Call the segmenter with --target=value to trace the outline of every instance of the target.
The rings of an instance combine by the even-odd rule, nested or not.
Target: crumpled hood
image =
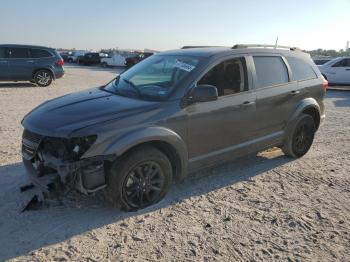
[[[146,101],[115,95],[94,87],[94,89],[92,89],[70,94],[45,102],[34,109],[24,117],[22,124],[25,128],[42,135],[51,136],[67,136],[71,133],[82,128],[113,120],[119,119],[129,115],[149,111],[158,108],[160,102]]]

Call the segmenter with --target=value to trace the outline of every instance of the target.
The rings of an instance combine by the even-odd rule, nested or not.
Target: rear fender
[[[299,116],[307,109],[311,108],[316,109],[320,117],[320,107],[317,101],[313,98],[306,98],[299,102],[299,103],[295,110],[289,119],[287,124],[286,127],[286,136],[287,138],[290,132],[291,132],[292,128],[294,125]]]

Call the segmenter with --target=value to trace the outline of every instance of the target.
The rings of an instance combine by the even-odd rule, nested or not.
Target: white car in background
[[[350,83],[350,57],[340,57],[333,59],[322,65],[318,65],[319,69],[324,77],[328,80],[329,84],[340,84],[349,85]]]
[[[112,54],[107,57],[101,59],[101,65],[102,67],[117,66],[125,66],[125,57],[118,53],[113,53],[115,54]]]

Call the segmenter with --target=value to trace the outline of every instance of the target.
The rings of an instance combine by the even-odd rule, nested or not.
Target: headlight
[[[71,138],[70,141],[70,149],[75,158],[80,158],[92,145],[95,141],[96,141],[97,137],[96,135],[92,135],[90,136],[75,138]]]

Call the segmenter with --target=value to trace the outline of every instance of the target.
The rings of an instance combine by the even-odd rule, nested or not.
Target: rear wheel
[[[100,65],[104,68],[107,68],[108,66],[109,65],[105,62],[104,62]]]
[[[282,149],[284,153],[288,156],[296,158],[301,157],[307,153],[311,147],[316,129],[315,122],[311,116],[306,114],[302,114],[298,119],[292,128]]]
[[[38,70],[34,75],[34,79],[33,79],[38,86],[44,87],[48,86],[52,83],[53,79],[52,74],[50,71],[46,70]]]
[[[108,182],[108,197],[114,205],[128,211],[134,211],[154,204],[160,201],[166,194],[172,180],[172,168],[169,159],[160,151],[152,147],[147,146],[136,149],[130,152],[125,156],[113,163],[107,178]]]

